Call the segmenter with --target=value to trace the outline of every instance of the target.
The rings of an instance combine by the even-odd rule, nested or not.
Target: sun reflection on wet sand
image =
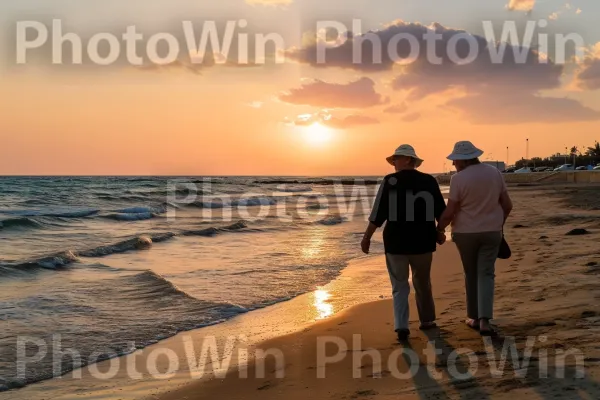
[[[324,233],[320,230],[312,230],[312,235],[307,242],[303,244],[302,250],[302,254],[304,258],[311,259],[316,258],[322,255],[323,249],[325,242]]]
[[[327,318],[333,314],[333,305],[326,302],[330,299],[331,295],[327,290],[318,289],[314,293],[314,304],[317,315],[316,318],[318,320]]]

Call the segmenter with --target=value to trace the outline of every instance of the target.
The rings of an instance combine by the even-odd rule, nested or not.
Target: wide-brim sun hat
[[[482,150],[476,147],[469,141],[460,141],[455,144],[453,152],[446,158],[453,161],[462,160],[468,160],[477,158],[484,154]]]
[[[397,148],[395,152],[390,156],[386,158],[387,162],[392,165],[394,165],[394,158],[397,156],[403,156],[410,157],[416,160],[415,167],[417,168],[425,161],[418,157],[413,147],[409,145],[405,144]]]

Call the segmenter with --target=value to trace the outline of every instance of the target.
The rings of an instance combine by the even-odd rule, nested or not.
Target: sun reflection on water
[[[314,304],[317,314],[316,319],[323,319],[327,318],[333,314],[333,305],[327,303],[331,296],[329,292],[325,290],[319,289],[314,292]]]

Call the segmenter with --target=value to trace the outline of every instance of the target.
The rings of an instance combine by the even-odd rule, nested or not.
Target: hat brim
[[[421,159],[417,157],[407,156],[405,157],[410,157],[415,159],[416,161],[415,168],[417,168],[421,166],[424,161],[424,160]],[[399,156],[400,155],[394,155],[387,157],[386,160],[390,165],[394,165],[394,157]]]
[[[468,160],[477,158],[484,154],[484,152],[480,150],[478,150],[474,152],[469,154],[457,154],[453,153],[448,156],[447,155],[447,159],[453,161],[464,160]]]

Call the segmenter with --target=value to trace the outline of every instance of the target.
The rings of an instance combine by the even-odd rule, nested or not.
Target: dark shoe
[[[471,319],[467,319],[465,322],[466,325],[470,328],[479,332],[480,328],[479,320]]]
[[[480,335],[486,337],[496,337],[498,336],[498,332],[492,328],[484,330],[480,330]]]
[[[403,342],[407,341],[410,335],[410,330],[408,329],[398,329],[400,330],[396,330],[397,336],[399,342]]]
[[[434,322],[426,322],[420,324],[419,329],[423,331],[435,329],[437,328],[437,324]]]

